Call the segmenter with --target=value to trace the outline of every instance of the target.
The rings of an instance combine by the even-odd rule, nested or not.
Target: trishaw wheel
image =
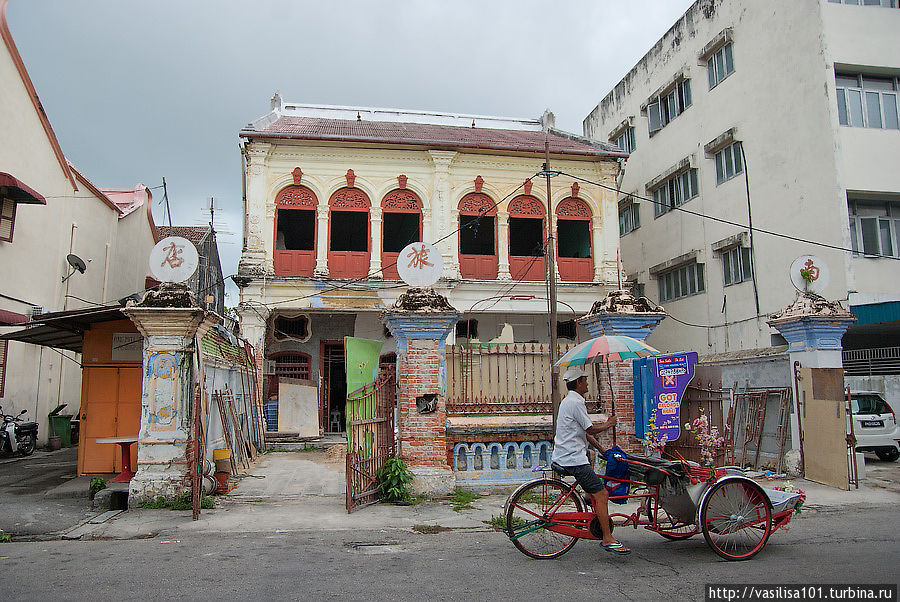
[[[701,529],[692,523],[686,523],[672,516],[660,505],[655,515],[656,521],[656,528],[650,529],[665,538],[674,541],[687,539],[699,533]],[[652,521],[654,518],[653,508],[657,505],[653,500],[655,498],[647,498],[642,508],[643,512],[647,514],[647,520]]]
[[[761,487],[752,481],[740,480],[724,480],[715,484],[703,502],[700,510],[701,526],[706,542],[720,556],[728,560],[746,560],[751,558],[764,548],[772,531],[772,515],[767,497]]]
[[[553,479],[541,479],[528,484],[517,492],[508,503],[506,514],[506,531],[515,546],[526,555],[538,559],[549,559],[558,557],[572,548],[578,538],[548,530],[546,526],[549,522],[545,516],[552,508],[558,513],[585,512],[582,501],[577,493],[568,496],[559,507],[554,508],[558,501],[568,494],[570,487],[561,481]]]

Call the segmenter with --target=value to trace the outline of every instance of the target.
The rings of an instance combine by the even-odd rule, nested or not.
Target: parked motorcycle
[[[38,432],[38,424],[34,422],[24,422],[20,416],[28,411],[24,410],[17,416],[2,414],[2,407],[0,407],[0,416],[2,416],[2,427],[0,427],[0,455],[11,455],[18,452],[25,456],[32,455],[35,449]]]

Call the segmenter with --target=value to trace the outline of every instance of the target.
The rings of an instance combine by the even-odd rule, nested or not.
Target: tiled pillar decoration
[[[144,499],[160,496],[170,498],[181,494],[187,487],[188,464],[186,454],[191,425],[195,387],[193,369],[194,338],[198,333],[201,337],[220,318],[196,306],[196,301],[185,286],[178,284],[163,284],[158,291],[149,291],[140,304],[129,306],[124,310],[144,337],[141,427],[138,436],[138,452],[137,471],[130,484],[129,503],[134,505]]]
[[[455,486],[454,475],[447,458],[447,428],[446,405],[447,379],[445,345],[448,334],[461,316],[442,297],[430,289],[417,289],[413,288],[399,298],[396,305],[383,315],[384,322],[397,341],[398,427],[399,453],[415,476],[413,487],[416,492],[435,495],[449,493]]]

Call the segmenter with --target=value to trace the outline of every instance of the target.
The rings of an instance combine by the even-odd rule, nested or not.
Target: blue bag
[[[602,453],[607,463],[606,467],[605,476],[625,479],[629,479],[629,466],[623,459],[627,455],[619,446],[615,445]],[[627,498],[619,499],[611,499],[615,496],[624,496],[628,494],[629,484],[606,480],[605,484],[611,502],[619,504],[624,504],[628,501]]]

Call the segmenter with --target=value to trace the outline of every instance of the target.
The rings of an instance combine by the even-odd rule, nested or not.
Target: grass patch
[[[463,510],[470,510],[475,508],[470,504],[481,496],[479,494],[459,488],[457,488],[454,492],[450,499],[454,511],[459,512]]]
[[[492,516],[489,521],[482,521],[486,524],[496,530],[505,532],[507,528],[507,524],[506,517],[502,516]],[[515,528],[525,524],[524,520],[518,517],[513,517],[513,528]]]
[[[154,499],[147,498],[141,501],[139,507],[146,509],[165,509],[181,511],[192,509],[192,498],[190,492],[186,492],[175,498],[165,498],[161,496]],[[215,500],[211,497],[202,494],[201,499],[201,509],[211,509],[215,508]]]
[[[89,487],[89,491],[90,499],[94,499],[95,495],[100,491],[107,488],[107,480],[101,477],[92,477],[90,481]]]
[[[301,453],[319,451],[315,446],[310,444],[304,443],[302,447],[288,447],[276,445],[271,447],[267,448],[264,453],[283,452]]]
[[[0,543],[8,543],[12,542],[12,536],[9,534],[4,533],[0,533]]]
[[[451,529],[449,527],[445,527],[438,525],[416,525],[412,527],[413,532],[414,531],[421,534],[436,534],[444,531],[448,531]]]

